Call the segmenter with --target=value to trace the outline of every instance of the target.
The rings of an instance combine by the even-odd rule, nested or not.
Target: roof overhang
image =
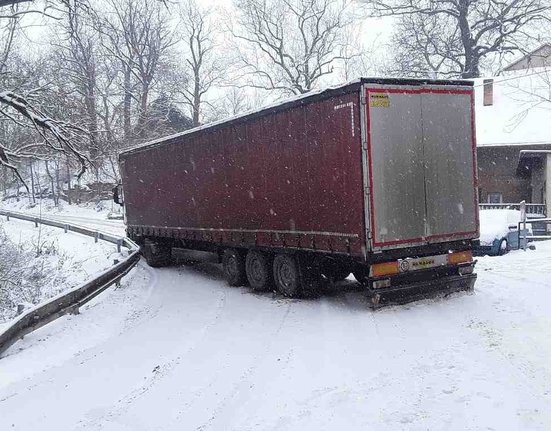
[[[526,171],[526,169],[530,170],[537,163],[539,163],[549,155],[551,155],[551,150],[521,150],[519,153],[519,158],[516,171],[517,175],[521,174]]]

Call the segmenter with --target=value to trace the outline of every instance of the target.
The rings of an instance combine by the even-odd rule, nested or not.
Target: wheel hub
[[[279,273],[279,277],[282,285],[283,284],[286,288],[291,287],[294,283],[294,279],[293,272],[289,264],[285,263],[283,263],[280,267]]]
[[[251,267],[251,277],[256,281],[261,282],[264,277],[263,270],[263,266],[259,260],[255,258],[252,262]]]

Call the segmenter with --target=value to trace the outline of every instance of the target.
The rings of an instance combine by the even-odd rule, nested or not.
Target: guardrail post
[[[67,233],[68,231],[68,226],[66,223],[64,226],[64,233]]]
[[[6,220],[9,221],[10,221],[10,215],[8,214],[6,214]]]
[[[120,253],[121,253],[122,245],[123,240],[122,239],[118,239],[117,242],[117,252]]]
[[[68,311],[70,315],[78,315],[80,314],[79,305],[78,303],[73,306],[70,307]]]
[[[527,240],[526,225],[526,201],[524,200],[522,201],[521,201],[519,206],[520,208],[522,226],[523,232],[522,236],[524,240],[522,244],[519,244],[519,249],[521,246],[523,250],[526,251]]]
[[[120,277],[115,283],[116,288],[120,288],[121,286]],[[119,262],[118,258],[113,260],[113,265],[117,265]]]
[[[97,230],[94,235],[95,243],[97,243],[99,238],[99,233]]]
[[[34,220],[35,227],[38,227],[38,220],[36,217]]]

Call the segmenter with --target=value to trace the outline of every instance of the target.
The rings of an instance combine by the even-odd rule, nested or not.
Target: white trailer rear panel
[[[365,84],[363,91],[365,96],[365,154],[368,178],[367,195],[369,248],[373,251],[423,245],[478,237],[478,215],[476,173],[476,153],[473,94],[472,87],[458,86],[418,85],[414,86]]]

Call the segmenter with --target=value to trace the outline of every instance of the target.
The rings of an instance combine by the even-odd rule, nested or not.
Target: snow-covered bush
[[[64,256],[59,251],[56,242],[46,238],[28,243],[17,244],[9,239],[0,224],[0,323],[16,316],[18,304],[36,304],[57,293],[56,286],[62,286],[65,280],[63,273],[58,271],[58,267],[63,264]]]

